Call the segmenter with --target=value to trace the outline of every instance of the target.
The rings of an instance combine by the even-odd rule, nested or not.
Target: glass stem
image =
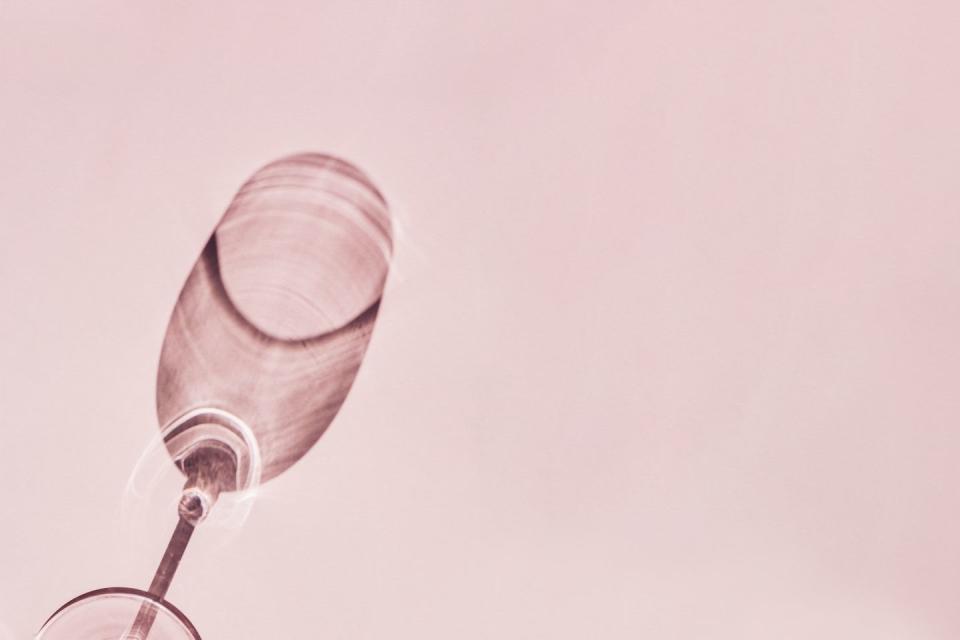
[[[231,452],[213,443],[199,448],[184,461],[183,469],[189,476],[182,493],[178,508],[179,519],[149,588],[149,592],[158,602],[164,599],[196,526],[203,520],[218,498],[221,491],[234,489],[236,485],[236,462]],[[146,640],[154,623],[158,609],[154,602],[143,602],[130,629],[124,640]]]
[[[192,535],[196,527],[181,515],[152,581],[148,592],[159,600],[163,600],[170,585]],[[157,614],[157,609],[155,605],[149,602],[143,602],[134,622],[125,640],[145,640],[148,636]]]

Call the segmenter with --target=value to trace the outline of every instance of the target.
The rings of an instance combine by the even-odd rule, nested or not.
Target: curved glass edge
[[[174,461],[178,463],[184,458],[197,439],[212,438],[220,441],[232,450],[237,459],[238,470],[237,487],[235,492],[242,493],[256,490],[261,481],[262,461],[259,445],[255,433],[245,422],[230,412],[212,406],[194,408],[179,416],[173,420],[161,430],[162,439]],[[193,429],[205,427],[214,431],[190,437],[190,433]],[[178,442],[178,436],[184,439]]]
[[[205,530],[215,529],[236,532],[251,514],[260,491],[262,468],[262,456],[257,439],[249,426],[228,412],[209,406],[192,409],[172,420],[150,438],[128,476],[121,498],[122,523],[124,527],[138,528],[145,519],[148,511],[163,510],[175,511],[182,496],[183,476],[180,461],[197,444],[205,440],[214,440],[228,447],[236,456],[238,464],[237,489],[220,493],[217,506],[205,520]],[[163,495],[174,499],[164,501]],[[145,533],[137,529],[137,535]]]
[[[145,591],[139,589],[126,587],[108,587],[94,590],[83,594],[72,599],[56,610],[46,621],[34,637],[38,640],[42,639],[44,632],[62,615],[73,606],[89,599],[112,595],[131,596],[154,604],[160,609],[164,610],[170,614],[197,640],[202,640],[197,630],[181,611],[172,604]]]

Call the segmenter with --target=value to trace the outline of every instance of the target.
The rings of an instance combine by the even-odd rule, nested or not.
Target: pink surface
[[[954,639],[960,634],[960,521],[956,507],[960,355],[960,141],[956,2],[890,2],[350,3],[6,3],[0,15],[0,216],[0,333],[4,525],[0,538],[0,637],[27,638],[58,605],[89,588],[147,583],[173,523],[161,508],[132,524],[120,498],[134,464],[155,431],[154,378],[167,315],[203,242],[241,181],[263,163],[289,152],[312,149],[343,155],[368,171],[401,220],[394,269],[368,357],[343,410],[316,449],[266,488],[242,529],[198,534],[169,596],[208,638],[730,638]]]

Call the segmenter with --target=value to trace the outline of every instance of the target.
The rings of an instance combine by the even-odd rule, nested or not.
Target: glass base
[[[35,640],[200,640],[200,635],[190,621],[171,604],[139,589],[119,587],[95,590],[77,597],[64,605],[50,617],[35,637]],[[142,622],[144,618],[150,618],[150,624],[145,626]]]

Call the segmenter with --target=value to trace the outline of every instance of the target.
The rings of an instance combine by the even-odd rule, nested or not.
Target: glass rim
[[[171,603],[146,591],[129,587],[107,587],[93,590],[82,594],[72,599],[57,609],[44,623],[37,633],[35,638],[42,638],[44,631],[64,613],[70,608],[83,601],[101,597],[114,595],[123,596],[129,596],[153,603],[159,608],[169,613],[197,640],[201,640],[199,632],[184,614]]]

